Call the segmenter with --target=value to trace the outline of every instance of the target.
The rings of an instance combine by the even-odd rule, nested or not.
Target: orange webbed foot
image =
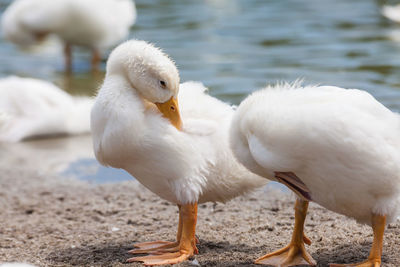
[[[360,263],[352,264],[329,264],[329,267],[379,267],[381,266],[381,262],[380,259],[369,259],[371,260],[367,260]]]
[[[188,259],[198,253],[196,245],[195,229],[197,218],[197,203],[178,206],[180,207],[180,220],[178,229],[177,242],[158,241],[135,244],[136,249],[131,250],[130,253],[136,254],[143,253],[147,253],[151,255],[134,257],[128,259],[127,262],[143,262],[145,266],[150,266],[174,264],[182,262]]]
[[[162,255],[151,255],[139,257],[134,257],[127,260],[127,262],[142,262],[146,266],[155,266],[159,265],[176,264],[182,262],[190,258],[192,255],[184,253],[177,251],[179,252],[160,254]]]
[[[151,242],[146,242],[133,244],[135,248],[129,251],[128,252],[128,253],[135,254],[143,254],[147,253],[151,254],[154,252],[161,250],[167,249],[176,248],[173,252],[175,252],[179,250],[179,244],[178,242],[160,241],[155,241]]]
[[[308,202],[298,199],[295,205],[295,224],[292,236],[292,239],[288,246],[274,252],[265,255],[257,259],[254,263],[258,264],[274,266],[285,267],[301,265],[316,266],[316,262],[306,250],[304,244],[310,245],[311,241],[304,233],[304,223],[308,207]]]
[[[311,256],[305,249],[304,246],[289,245],[279,250],[268,254],[267,254],[255,260],[255,264],[259,264],[266,265],[286,267],[300,265],[316,266],[316,262]]]

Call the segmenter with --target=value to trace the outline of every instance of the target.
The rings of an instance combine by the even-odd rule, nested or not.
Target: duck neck
[[[102,103],[112,107],[112,110],[116,110],[120,114],[128,111],[134,111],[135,114],[130,114],[131,116],[135,116],[143,111],[145,107],[145,102],[138,92],[128,80],[122,75],[116,74],[112,75],[108,75],[101,90],[98,94],[104,94],[107,96],[102,98],[107,103]],[[109,88],[116,88],[119,90],[109,90]]]
[[[142,98],[138,94],[132,87],[130,83],[121,75],[116,74],[107,76],[99,92],[93,109],[91,122],[94,145],[96,156],[100,162],[118,168],[124,168],[121,164],[128,157],[130,157],[129,148],[139,143],[143,134],[143,130],[146,126],[144,113],[145,109]],[[110,135],[116,138],[103,138]]]

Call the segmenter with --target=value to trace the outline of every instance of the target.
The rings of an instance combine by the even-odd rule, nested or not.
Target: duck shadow
[[[261,252],[263,248],[256,246],[250,246],[247,244],[233,244],[227,241],[221,242],[210,242],[202,239],[198,245],[199,252],[198,259],[200,266],[226,267],[247,266],[261,266],[253,264],[254,258],[254,253]]]
[[[329,266],[329,263],[344,264],[350,264],[359,263],[366,260],[369,255],[371,247],[371,242],[363,242],[358,244],[351,243],[339,245],[334,247],[325,247],[318,249],[312,255],[318,263],[317,267]],[[386,266],[389,262],[388,263],[388,258],[384,255],[382,255],[382,265]]]
[[[112,243],[96,244],[85,246],[79,246],[71,248],[57,250],[52,252],[47,256],[47,260],[55,263],[55,265],[80,266],[108,266],[119,265],[122,263],[126,263],[126,259],[130,258],[129,250],[133,248],[133,242],[129,241],[121,243]],[[136,263],[129,266],[141,266],[141,263]]]
[[[133,256],[127,252],[132,248],[135,241],[126,241],[118,243],[113,243],[97,244],[64,249],[51,252],[46,258],[57,265],[82,266],[112,266],[126,264],[126,260]],[[199,255],[195,256],[200,266],[224,267],[251,266],[261,266],[253,264],[254,259],[268,252],[272,252],[265,246],[250,246],[247,244],[232,244],[228,242],[209,242],[202,239],[198,245]],[[360,244],[345,244],[330,248],[326,247],[320,248],[311,254],[314,259],[318,262],[317,267],[324,267],[329,266],[329,263],[354,263],[363,261],[368,257],[371,244],[367,242]],[[178,265],[179,266],[192,266],[195,264],[189,261]],[[142,263],[130,263],[129,266],[142,266]],[[383,255],[382,260],[383,264],[387,263],[387,258]]]
[[[79,246],[71,248],[57,250],[50,253],[46,258],[57,266],[119,266],[126,263],[127,259],[133,256],[127,252],[132,249],[135,241],[125,241],[117,243],[96,244],[85,246]],[[200,266],[223,266],[227,267],[240,266],[257,266],[252,263],[254,259],[250,256],[246,256],[246,252],[251,251],[261,251],[261,248],[249,246],[245,244],[231,244],[228,242],[209,242],[202,240],[198,245],[199,254],[194,257],[199,263],[189,261],[173,266],[192,266],[200,264]],[[129,263],[129,266],[144,266],[140,263]],[[236,254],[240,254],[239,258]]]
[[[198,247],[201,252],[201,256],[205,259],[199,261],[201,266],[209,266],[218,267],[227,266],[231,267],[242,266],[260,266],[253,263],[255,259],[261,256],[274,251],[266,246],[251,246],[244,244],[231,244],[228,242],[201,242],[202,244]],[[360,244],[345,244],[333,247],[325,247],[317,249],[315,252],[311,253],[312,257],[317,261],[317,267],[327,267],[331,263],[348,264],[361,262],[367,259],[370,251],[371,244],[368,242],[364,242]],[[383,255],[382,258],[382,264],[388,264],[388,258]],[[309,265],[297,265],[300,267]]]
[[[198,249],[202,252],[199,258],[199,262],[201,266],[214,267],[228,267],[261,266],[253,263],[255,259],[267,253],[272,252],[265,246],[250,246],[247,244],[231,244],[228,242],[201,242]],[[299,265],[300,267],[304,265]]]

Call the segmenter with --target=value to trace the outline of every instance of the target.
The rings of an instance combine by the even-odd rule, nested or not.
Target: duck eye
[[[161,87],[165,89],[166,87],[166,82],[161,80],[159,83],[160,83]]]

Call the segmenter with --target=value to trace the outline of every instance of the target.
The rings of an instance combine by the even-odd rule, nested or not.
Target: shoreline
[[[0,229],[0,262],[24,262],[40,266],[143,266],[139,263],[128,264],[124,261],[131,256],[127,252],[135,242],[174,239],[178,217],[177,207],[159,198],[135,181],[112,184],[94,185],[74,179],[66,179],[51,175],[44,175],[31,170],[20,170],[0,167],[0,210],[2,225]],[[208,203],[199,205],[198,213],[197,234],[200,240],[199,254],[194,257],[200,266],[259,266],[251,264],[254,259],[287,245],[291,236],[294,219],[293,205],[295,199],[293,195],[270,189],[267,193],[260,190],[249,195],[236,198],[225,204]],[[306,235],[314,242],[306,248],[320,266],[326,266],[330,263],[353,263],[365,260],[368,256],[372,240],[372,229],[368,226],[358,224],[353,220],[329,211],[311,202],[305,226]],[[400,266],[400,222],[388,225],[385,232],[382,265],[386,267]],[[188,261],[177,266],[192,266]]]

